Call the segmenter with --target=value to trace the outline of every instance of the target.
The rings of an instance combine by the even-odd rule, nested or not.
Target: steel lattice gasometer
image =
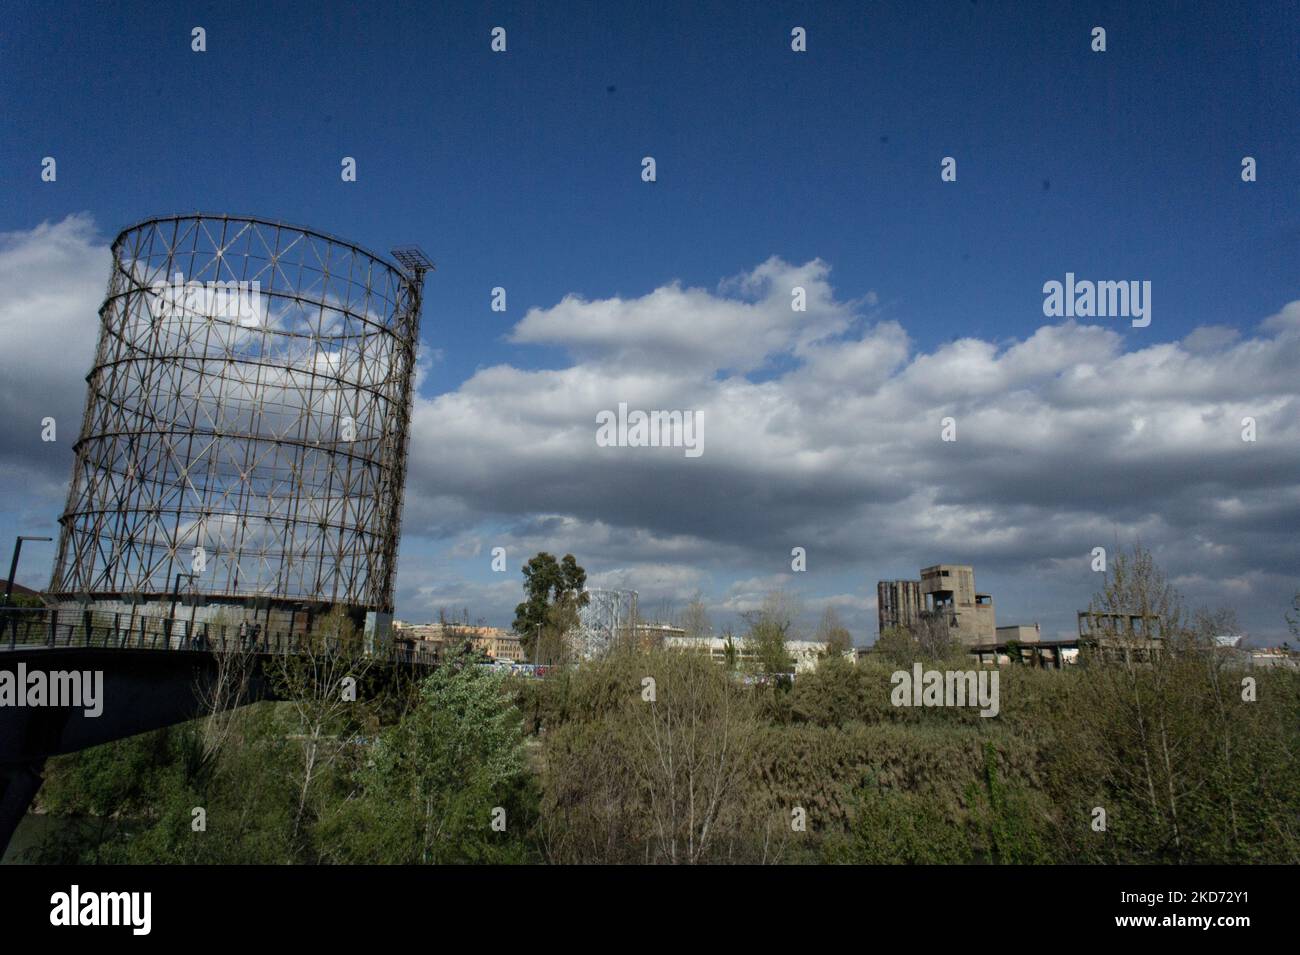
[[[589,589],[585,591],[589,601],[579,612],[578,624],[568,635],[573,648],[581,659],[591,659],[604,655],[622,636],[634,636],[633,630],[637,622],[637,592],[629,590]]]
[[[157,599],[169,593],[175,574],[194,574],[193,591],[222,602],[257,597],[277,602],[309,601],[391,612],[422,281],[428,260],[399,267],[353,245],[312,231],[258,219],[195,215],[152,219],[123,231],[113,244],[113,270],[103,306],[99,339],[50,591],[56,596],[98,601]]]

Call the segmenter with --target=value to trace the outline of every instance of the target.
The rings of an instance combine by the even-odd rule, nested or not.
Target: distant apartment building
[[[617,628],[616,635],[620,641],[631,641],[631,645],[642,651],[668,645],[672,642],[685,637],[685,629],[667,624],[643,622],[637,622],[630,626]]]
[[[394,621],[393,628],[394,638],[409,649],[429,651],[436,653],[470,644],[473,649],[494,659],[518,662],[524,659],[520,636],[497,628],[464,624],[433,623],[427,624],[409,624],[402,621]]]
[[[520,635],[493,628],[488,628],[492,632],[475,636],[473,640],[476,649],[499,661],[521,662],[525,660]]]
[[[1300,670],[1300,654],[1282,647],[1256,648],[1247,646],[1245,634],[1223,634],[1214,636],[1212,643],[1214,649],[1224,660],[1242,667],[1283,667]]]
[[[893,626],[914,631],[924,621],[940,621],[947,625],[954,638],[966,646],[997,643],[997,633],[992,595],[976,591],[972,566],[940,564],[921,569],[920,580],[898,580],[878,582],[878,622],[881,633]]]
[[[1249,649],[1243,649],[1246,665],[1256,667],[1282,667],[1290,669],[1300,669],[1300,654],[1280,647],[1270,647],[1272,648]]]
[[[737,663],[748,663],[753,661],[753,654],[746,648],[744,638],[736,637],[729,638],[713,635],[686,636],[684,629],[676,633],[663,636],[659,644],[663,648],[706,653],[716,662],[722,664],[728,662],[729,652]]]
[[[724,664],[728,662],[729,651],[737,665],[748,667],[753,665],[756,658],[752,648],[742,635],[729,638],[714,635],[686,636],[683,630],[674,628],[676,633],[664,637],[661,645],[667,648],[706,653],[717,663]],[[813,671],[826,653],[827,643],[809,640],[786,640],[785,650],[793,662],[795,674]],[[856,663],[856,655],[850,651],[848,656]]]

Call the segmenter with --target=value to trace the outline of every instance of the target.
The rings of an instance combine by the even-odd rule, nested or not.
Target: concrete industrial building
[[[994,605],[991,595],[976,591],[972,566],[941,564],[921,569],[920,580],[878,581],[878,622],[881,633],[892,627],[914,630],[924,620],[941,620],[946,622],[954,638],[966,646],[997,643]]]
[[[878,621],[879,633],[883,633],[889,629],[909,629],[919,621],[925,609],[925,604],[919,580],[893,580],[877,582]]]
[[[1104,657],[1123,657],[1127,659],[1148,660],[1164,647],[1164,637],[1162,621],[1158,616],[1149,614],[1104,612],[1088,610],[1077,612],[1080,645],[1092,648]]]
[[[1000,626],[996,628],[997,644],[1019,643],[1017,644],[1038,643],[1041,638],[1041,632],[1038,623],[1031,626],[1025,625],[1018,625]]]

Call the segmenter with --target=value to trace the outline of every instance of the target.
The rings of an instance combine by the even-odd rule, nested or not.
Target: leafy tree
[[[1143,615],[1158,621],[1158,639],[1150,646],[1145,635],[1130,636],[1121,628],[1084,661],[1063,688],[1057,735],[1070,744],[1049,752],[1056,802],[1064,807],[1062,836],[1074,845],[1072,857],[1082,861],[1204,863],[1235,863],[1300,858],[1294,810],[1300,795],[1300,772],[1296,771],[1294,705],[1298,677],[1290,671],[1253,671],[1248,678],[1258,684],[1257,698],[1245,699],[1240,665],[1214,645],[1213,636],[1236,629],[1230,613],[1203,611],[1191,615],[1150,552],[1139,546],[1113,559],[1104,590],[1095,596],[1092,609],[1122,615]],[[1098,841],[1085,822],[1097,806],[1107,809],[1107,839]]]
[[[544,625],[536,631],[537,641],[534,656],[538,662],[551,665],[562,664],[570,662],[574,648],[570,645],[570,632],[579,625],[578,601],[567,596],[553,605],[548,609]]]
[[[238,706],[242,681],[236,668],[205,700],[202,720],[50,760],[39,805],[56,824],[24,860],[68,863],[573,862],[755,862],[770,861],[1076,863],[1300,863],[1300,775],[1299,672],[1283,667],[1243,670],[1240,656],[1215,645],[1213,636],[1238,630],[1227,611],[1185,613],[1149,553],[1121,554],[1093,607],[1115,613],[1151,613],[1164,623],[1157,653],[1094,654],[1059,672],[1017,666],[1002,670],[1000,718],[983,721],[972,708],[895,708],[890,699],[892,670],[933,659],[908,631],[886,631],[869,658],[854,664],[832,655],[780,694],[735,677],[738,639],[727,648],[728,668],[700,654],[619,646],[606,656],[534,681],[503,677],[450,653],[437,672],[392,689],[378,666],[367,672],[353,627],[339,616],[293,660],[268,668],[286,702]],[[776,593],[749,619],[749,645],[769,673],[793,628],[790,602]],[[563,634],[578,609],[575,597],[549,603],[540,632],[544,642]],[[358,702],[341,702],[336,690],[342,675],[358,675]],[[528,715],[532,761],[524,757],[521,710]],[[1097,806],[1106,809],[1106,833],[1092,830]],[[794,809],[806,810],[807,830],[791,829]],[[206,810],[207,830],[192,827],[195,807]]]
[[[889,627],[882,632],[874,645],[875,652],[889,663],[907,665],[915,661],[920,653],[920,648],[908,630],[900,627]]]
[[[79,753],[55,757],[50,760],[48,779],[40,792],[40,804],[45,811],[64,814],[106,816],[118,811],[130,813],[142,811],[148,806],[153,782],[151,772],[161,763],[165,763],[172,730],[165,728],[90,748]]]
[[[525,842],[532,816],[527,797],[522,721],[508,690],[505,677],[458,656],[438,669],[421,684],[419,705],[395,726],[382,730],[366,763],[356,773],[357,796],[347,799],[321,826],[319,836],[327,858],[339,862],[418,864],[525,861]]]
[[[533,654],[536,641],[542,636],[541,630],[549,627],[552,631],[570,619],[570,611],[575,612],[589,602],[589,595],[584,592],[586,573],[571,554],[566,554],[559,562],[548,552],[541,552],[527,562],[522,569],[526,599],[516,607],[513,629],[520,635],[522,647],[529,656]]]
[[[70,864],[265,864],[269,862],[314,862],[315,857],[290,844],[297,793],[289,777],[294,756],[282,743],[282,726],[273,703],[261,703],[236,710],[235,726],[222,747],[206,756],[205,728],[202,720],[94,747],[60,759],[66,762],[51,766],[41,797],[42,808],[61,822],[40,845],[29,851],[25,861]],[[206,829],[194,829],[194,809],[202,808],[206,816]]]
[[[772,674],[790,673],[795,665],[787,649],[787,641],[791,636],[794,623],[794,608],[792,599],[784,592],[774,591],[767,596],[760,610],[741,614],[750,627],[745,639],[747,648],[759,673]]]
[[[824,658],[813,671],[803,675],[795,682],[790,695],[789,720],[800,722],[810,722],[823,727],[841,726],[853,720],[862,720],[870,714],[873,702],[883,699],[880,688],[886,675],[870,665],[851,663],[838,653]],[[884,699],[884,705],[888,706],[888,700]]]
[[[148,812],[123,821],[113,861],[137,864],[220,864],[310,863],[319,861],[308,840],[293,837],[298,795],[292,777],[297,755],[283,740],[282,704],[259,703],[235,711],[234,727],[214,756],[205,756],[206,730],[201,720],[173,729],[169,762],[160,767]],[[204,830],[194,830],[194,809],[201,806],[206,817]]]

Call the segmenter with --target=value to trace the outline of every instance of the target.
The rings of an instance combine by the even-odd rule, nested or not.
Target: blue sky
[[[900,380],[960,359],[962,342],[980,342],[997,359],[1044,328],[1041,284],[1072,271],[1083,277],[1151,281],[1153,325],[1094,320],[1044,351],[1088,352],[1098,333],[1113,336],[1093,364],[1129,383],[1135,367],[1181,379],[1194,367],[1228,368],[1250,380],[1251,361],[1284,365],[1291,339],[1258,326],[1300,298],[1300,131],[1300,13],[1294,5],[978,3],[364,5],[11,5],[0,38],[0,225],[12,252],[37,242],[40,223],[80,222],[74,241],[99,250],[121,227],[153,214],[202,210],[263,215],[335,233],[378,251],[416,242],[435,259],[421,333],[431,363],[422,387],[430,430],[413,435],[413,494],[399,576],[398,615],[420,618],[444,602],[506,626],[514,599],[485,566],[495,540],[524,548],[547,542],[659,600],[682,600],[699,586],[725,621],[789,567],[789,545],[828,541],[806,577],[791,579],[810,609],[834,602],[862,642],[874,636],[874,579],[913,575],[921,562],[968,561],[999,602],[999,619],[1067,631],[1095,581],[1063,571],[1076,552],[1136,533],[1158,546],[1189,596],[1236,605],[1253,635],[1280,634],[1287,576],[1300,568],[1282,541],[1255,539],[1300,516],[1292,393],[1262,385],[1255,396],[1207,383],[1205,394],[1163,393],[1164,412],[1201,415],[1253,400],[1273,418],[1267,483],[1245,482],[1230,466],[1195,480],[1197,436],[1158,460],[1120,454],[1093,484],[1117,496],[1083,503],[1003,493],[1014,481],[996,469],[970,485],[939,468],[918,479],[944,500],[1017,531],[953,537],[953,527],[917,527],[911,539],[873,534],[871,462],[881,453],[924,456],[910,445],[825,441],[844,457],[796,469],[786,490],[744,484],[755,468],[722,437],[710,471],[659,471],[645,488],[604,459],[538,467],[554,487],[541,496],[484,477],[518,468],[505,447],[467,450],[476,467],[449,474],[419,451],[491,399],[492,368],[510,368],[545,397],[558,382],[596,374],[605,408],[633,393],[609,339],[581,345],[560,330],[565,296],[636,307],[675,281],[724,303],[738,297],[719,285],[776,257],[793,269],[821,260],[831,341],[850,345],[899,328],[908,342],[890,373]],[[0,534],[52,524],[62,502],[34,492],[20,452],[2,473],[9,486]],[[752,388],[799,389],[810,358],[789,342],[775,345],[738,374]],[[1059,441],[1058,453],[1026,456],[1037,485],[1065,487],[1078,434],[1052,417],[1036,447]],[[950,372],[954,395],[931,395],[927,411],[953,402],[1015,431],[1000,400]],[[1028,390],[1058,413],[1078,398],[1053,399],[1073,364],[1044,362]],[[1079,425],[1087,436],[1127,421],[1152,398],[1132,393],[1105,426]],[[1241,517],[1227,501],[1247,491],[1286,509]],[[1048,528],[1065,512],[1082,516],[1077,546]],[[1239,524],[1189,527],[1177,515],[1222,512]],[[42,584],[49,570],[34,553],[19,579]],[[695,383],[735,376],[724,354]],[[751,532],[766,506],[777,514],[770,540]],[[655,393],[712,400],[681,380]],[[820,398],[811,387],[789,401],[810,416]],[[508,289],[507,313],[488,310],[492,286]],[[489,51],[490,29],[507,28],[508,53]],[[791,27],[808,29],[808,53],[790,51]],[[43,156],[58,159],[57,183],[39,181]],[[940,182],[941,157],[957,158],[958,181]],[[340,181],[341,157],[356,157],[358,182]],[[207,29],[207,53],[190,51],[191,27]],[[656,157],[658,182],[641,182],[641,158]],[[1196,364],[1208,341],[1236,352]],[[1239,163],[1255,156],[1259,181],[1242,183]],[[879,426],[866,404],[856,412],[864,436]],[[86,269],[103,290],[108,262],[93,259]],[[1107,29],[1107,52],[1091,52],[1089,31]],[[761,389],[736,399],[752,410],[767,398]],[[665,355],[643,349],[622,357],[652,363]],[[771,465],[780,441],[751,451]],[[512,331],[535,308],[534,334]],[[751,433],[772,434],[779,410]],[[1222,329],[1181,346],[1202,325]],[[839,393],[869,400],[859,381]],[[1166,465],[1186,482],[1169,492]],[[93,332],[95,299],[81,315]]]

